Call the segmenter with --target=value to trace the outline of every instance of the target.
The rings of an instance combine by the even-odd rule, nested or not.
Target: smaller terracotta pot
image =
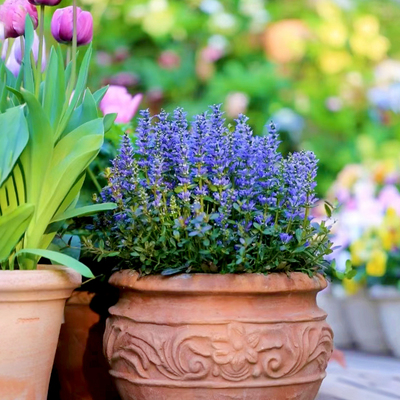
[[[379,315],[378,301],[369,297],[366,290],[363,290],[356,294],[346,298],[344,308],[346,317],[355,341],[357,348],[363,351],[375,354],[385,354],[389,353],[389,349]]]
[[[70,269],[53,267],[41,267],[45,270],[15,271],[0,271],[0,400],[42,400],[47,398],[48,387],[64,310],[65,302],[75,288],[81,284],[81,275]]]
[[[332,284],[329,287],[318,294],[317,300],[318,305],[328,313],[327,321],[333,330],[334,334],[334,343],[337,348],[345,349],[354,347],[354,341],[350,327],[345,317],[344,304],[344,298],[336,295]]]
[[[105,320],[96,312],[92,310],[90,305],[96,294],[85,291],[75,291],[67,303],[65,310],[65,321],[61,328],[55,361],[55,373],[58,379],[60,400],[119,400],[119,397],[108,371],[108,365],[102,350],[102,342],[105,326]]]

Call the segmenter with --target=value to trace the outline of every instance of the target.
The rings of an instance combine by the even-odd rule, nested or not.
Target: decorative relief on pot
[[[310,382],[320,380],[324,377],[326,367],[332,351],[333,334],[329,326],[323,321],[313,321],[293,323],[261,324],[232,322],[228,324],[214,325],[191,325],[173,326],[139,323],[117,316],[108,319],[104,340],[105,352],[111,366],[111,375],[134,382],[139,381],[143,384],[155,380],[169,385],[175,381],[186,382],[185,386],[190,386],[191,382],[198,386],[202,381],[208,385],[226,383],[239,385],[245,382],[255,386],[271,386],[279,384],[288,384],[305,379]]]

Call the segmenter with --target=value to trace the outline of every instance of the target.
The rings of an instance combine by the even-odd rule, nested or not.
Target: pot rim
[[[80,286],[82,282],[82,276],[75,270],[63,266],[53,265],[38,265],[38,269],[34,270],[0,270],[0,292],[24,292],[41,291],[67,289],[74,289]]]
[[[267,275],[259,273],[229,274],[204,274],[200,273],[188,274],[181,274],[172,276],[152,275],[140,277],[138,272],[133,270],[121,270],[113,274],[109,279],[109,283],[114,286],[124,290],[130,290],[144,292],[156,292],[208,294],[232,294],[249,293],[253,294],[297,292],[322,291],[327,285],[326,279],[321,274],[317,274],[311,278],[307,275],[300,272],[294,272],[290,273],[290,277],[283,273],[271,273]]]

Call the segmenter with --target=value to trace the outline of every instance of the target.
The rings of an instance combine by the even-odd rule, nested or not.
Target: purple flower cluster
[[[296,246],[302,246],[305,242],[306,233],[299,234],[296,230],[304,231],[310,228],[308,211],[316,202],[315,193],[317,162],[314,154],[310,152],[293,153],[285,159],[278,150],[280,142],[275,125],[271,122],[266,136],[255,136],[250,128],[247,116],[239,115],[235,126],[227,126],[220,105],[214,105],[209,112],[198,115],[189,123],[185,112],[180,108],[176,109],[172,116],[163,111],[156,117],[151,117],[149,111],[142,111],[134,146],[126,134],[118,154],[107,174],[109,184],[101,194],[101,201],[114,201],[120,206],[116,212],[98,220],[102,228],[115,233],[106,240],[116,243],[121,241],[134,243],[136,251],[131,251],[129,257],[138,258],[142,264],[154,269],[163,259],[175,266],[181,264],[197,270],[237,271],[244,265],[244,270],[259,270],[259,265],[264,265],[271,261],[266,249],[272,245],[281,250],[286,250],[296,241]]]

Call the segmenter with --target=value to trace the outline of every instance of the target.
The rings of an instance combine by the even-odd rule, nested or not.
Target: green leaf
[[[43,185],[46,180],[46,176],[48,172],[53,150],[53,132],[49,121],[41,105],[34,95],[21,88],[21,93],[26,103],[28,110],[28,114],[26,118],[29,126],[29,133],[30,135],[28,144],[20,159],[22,164],[25,176],[27,203],[38,204],[41,196],[45,196],[48,194],[43,192]],[[35,210],[37,213],[39,210]]]
[[[357,275],[357,271],[358,270],[354,269],[346,273],[345,274],[345,275],[347,279],[351,279],[355,277]]]
[[[65,100],[65,76],[62,62],[60,62],[58,52],[52,47],[46,74],[46,78],[44,82],[43,104],[43,108],[49,119],[50,123],[53,128],[57,126],[60,120]]]
[[[109,87],[109,85],[98,90],[94,93],[93,92],[93,96],[96,102],[96,103],[98,107],[101,101],[105,95]]]
[[[102,211],[107,211],[116,209],[117,205],[114,203],[101,203],[103,204],[98,204],[72,209],[65,212],[57,215],[52,219],[51,223],[62,221],[73,218],[95,214]]]
[[[352,269],[352,264],[350,259],[348,259],[347,261],[346,259],[345,267],[345,271],[346,273],[351,271]]]
[[[173,268],[168,268],[162,271],[161,274],[161,275],[166,276],[168,276],[180,273],[187,269],[187,268],[184,264],[184,266]]]
[[[177,186],[179,187],[175,187],[174,192],[178,194],[182,192],[183,192],[184,188],[181,186]]]
[[[325,203],[324,206],[326,213],[329,218],[332,216],[332,211],[330,207],[328,206],[329,205]]]
[[[69,121],[67,126],[61,136],[62,137],[66,136],[69,133],[76,129],[80,126],[86,123],[98,118],[98,109],[95,101],[91,92],[87,89],[84,94],[83,101],[81,105],[75,109]]]
[[[7,212],[0,217],[0,262],[6,261],[24,234],[32,218],[34,210],[34,206],[30,204],[24,204],[9,212]]]
[[[33,44],[34,38],[34,29],[32,21],[28,13],[27,12],[25,20],[25,32],[24,36],[25,40],[24,49],[23,70],[23,74],[24,88],[29,92],[33,93],[35,89],[34,84],[33,70],[31,59],[31,52]]]
[[[61,237],[55,237],[54,239],[48,248],[48,250],[59,252],[67,255],[77,260],[79,260],[81,252],[81,241],[79,236],[66,234]]]
[[[87,80],[90,62],[92,51],[92,46],[90,45],[85,55],[79,70],[79,73],[73,96],[65,112],[62,117],[55,133],[55,137],[59,138],[64,131],[70,120],[79,100],[82,96],[85,89]],[[68,66],[66,72],[66,74],[68,70]]]
[[[113,113],[105,115],[104,120],[104,127],[105,133],[106,133],[111,130],[112,127],[118,114],[116,113]]]
[[[29,135],[28,126],[24,115],[23,106],[19,106],[10,109],[0,115],[0,125],[2,130],[0,137],[0,187],[9,176],[15,164],[28,143]]]
[[[61,253],[49,250],[37,249],[22,249],[17,252],[15,256],[20,256],[18,255],[26,254],[33,255],[39,257],[45,257],[53,262],[73,269],[79,273],[83,276],[87,278],[94,278],[93,274],[88,267],[79,261],[71,257]]]

